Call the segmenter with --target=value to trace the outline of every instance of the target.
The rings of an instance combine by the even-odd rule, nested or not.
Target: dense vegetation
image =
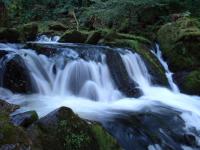
[[[9,19],[7,23],[11,24],[26,23],[31,21],[44,20],[57,20],[62,18],[66,18],[69,11],[73,10],[77,13],[79,20],[83,23],[94,20],[94,19],[99,20],[102,25],[107,25],[111,27],[118,27],[125,28],[125,26],[130,27],[137,24],[140,20],[145,20],[140,17],[146,17],[148,16],[143,16],[142,12],[146,11],[150,11],[149,18],[152,14],[150,13],[152,12],[151,8],[158,9],[162,11],[157,14],[160,19],[155,21],[167,21],[169,14],[174,13],[183,13],[188,11],[190,13],[194,16],[200,16],[200,11],[198,7],[200,4],[199,0],[66,0],[19,0],[1,0],[4,4],[7,10],[7,15]]]

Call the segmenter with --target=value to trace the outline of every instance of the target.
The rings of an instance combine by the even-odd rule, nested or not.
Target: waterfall
[[[145,64],[142,59],[137,53],[133,53],[129,51],[124,55],[121,55],[123,62],[125,65],[127,72],[128,70],[129,77],[133,80],[138,84],[140,89],[141,89],[144,93],[146,88],[147,89],[150,87],[151,83],[151,77],[145,65]]]
[[[177,93],[180,93],[180,91],[177,85],[174,83],[173,79],[172,75],[173,77],[173,74],[169,69],[168,65],[164,60],[162,57],[162,53],[160,49],[158,44],[156,44],[156,46],[154,50],[152,50],[152,52],[158,59],[164,68],[166,72],[166,76],[168,80],[170,86],[173,91]]]
[[[22,51],[21,55],[25,61],[28,67],[31,68],[31,72],[32,76],[36,82],[36,85],[40,94],[45,95],[52,95],[73,96],[71,95],[83,97],[94,100],[99,100],[97,101],[104,100],[114,100],[122,98],[122,94],[117,89],[117,88],[112,80],[107,64],[105,62],[105,57],[106,56],[102,55],[102,62],[86,61],[82,59],[72,60],[67,61],[66,63],[62,64],[65,61],[63,57],[54,59],[55,58],[49,58],[44,55],[38,55],[33,51]]]
[[[18,55],[23,59],[31,75],[32,80],[34,80],[38,92],[33,94],[15,94],[4,88],[0,88],[0,98],[8,100],[9,102],[18,104],[22,107],[14,113],[30,110],[36,110],[40,117],[59,107],[64,106],[72,108],[80,117],[105,123],[107,121],[113,121],[115,117],[126,117],[133,114],[136,115],[142,113],[152,113],[149,118],[156,116],[162,118],[162,122],[156,122],[155,120],[151,120],[145,126],[145,130],[138,130],[136,135],[128,134],[133,131],[132,127],[141,123],[141,121],[137,121],[136,125],[128,126],[136,122],[126,122],[123,124],[128,133],[124,132],[118,133],[115,128],[119,122],[114,122],[111,128],[107,127],[112,123],[108,122],[105,126],[120,141],[128,139],[130,145],[139,139],[139,140],[143,140],[149,136],[142,138],[141,137],[136,140],[137,135],[144,132],[149,127],[150,129],[154,127],[158,129],[159,134],[166,143],[170,142],[175,143],[170,135],[165,127],[161,128],[150,124],[155,123],[160,123],[162,127],[164,121],[168,122],[169,117],[174,117],[175,126],[179,126],[179,122],[175,122],[179,119],[184,122],[178,130],[177,133],[190,133],[195,136],[196,141],[200,141],[200,96],[191,96],[177,92],[179,91],[172,79],[172,75],[166,63],[162,60],[161,52],[158,47],[154,53],[158,58],[166,70],[166,75],[173,90],[171,90],[166,87],[159,87],[152,84],[151,78],[152,78],[142,58],[139,54],[131,52],[130,50],[122,49],[118,52],[120,56],[130,79],[137,83],[138,88],[142,91],[143,95],[138,98],[127,98],[126,95],[119,90],[114,80],[106,60],[107,56],[105,50],[114,51],[115,49],[108,49],[98,50],[103,48],[102,47],[94,46],[82,45],[87,51],[87,53],[77,49],[76,44],[70,45],[67,47],[61,47],[66,45],[59,45],[59,50],[63,50],[65,53],[60,52],[57,54],[50,57],[43,54],[36,53],[36,50],[25,48],[21,45],[0,44],[0,48]],[[150,141],[146,148],[147,149],[165,149],[162,144],[154,143],[150,140]],[[190,146],[179,143],[180,149],[192,148]],[[128,150],[133,148],[126,143],[121,143]],[[49,39],[45,44],[50,42],[51,46],[58,46]],[[145,122],[149,120],[148,116],[143,118]],[[79,43],[78,48],[82,46]],[[171,115],[172,112],[177,115]],[[199,147],[200,143],[196,142]],[[86,55],[85,58],[81,56]],[[122,127],[120,123],[119,128]]]

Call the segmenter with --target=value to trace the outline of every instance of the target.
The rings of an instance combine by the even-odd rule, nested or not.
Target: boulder
[[[20,33],[19,35],[19,33],[16,29],[12,28],[0,28],[0,42],[4,42],[15,43],[19,42]]]
[[[34,83],[35,82],[31,79],[29,70],[26,66],[25,63],[22,58],[18,55],[13,55],[9,57],[11,58],[6,58],[1,65],[2,65],[2,72],[1,77],[0,75],[2,81],[1,82],[2,85],[1,86],[10,90],[15,93],[31,93],[35,92]]]
[[[200,65],[200,55],[199,51],[200,47],[200,24],[197,20],[193,19],[185,18],[180,18],[175,22],[169,23],[162,26],[158,32],[158,40],[160,44],[163,54],[167,61],[171,70],[174,72],[185,71],[189,71],[198,68]]]
[[[74,30],[75,31],[67,31],[62,35],[60,40],[59,41],[59,42],[72,43],[83,43],[87,40],[88,34],[87,32],[83,32]]]
[[[36,121],[38,120],[38,116],[36,112],[34,111],[29,111],[27,112],[26,112],[18,114],[11,116],[11,121],[14,125],[18,126],[22,126],[22,127],[26,128]]]
[[[110,131],[110,133],[114,135],[118,141],[120,145],[122,145],[124,149],[132,149],[133,147],[137,150],[143,150],[151,149],[175,150],[182,150],[182,145],[192,147],[188,149],[192,149],[196,150],[200,148],[198,141],[199,130],[198,132],[193,128],[187,128],[187,132],[185,129],[186,123],[181,117],[182,113],[174,109],[167,106],[159,105],[151,106],[144,107],[141,111],[133,112],[129,112],[125,111],[124,114],[119,115],[104,123],[104,127]]]
[[[140,91],[137,87],[138,86],[134,81],[130,79],[127,71],[124,65],[120,55],[118,52],[110,50],[111,51],[107,51],[106,56],[106,60],[111,74],[113,79],[115,82],[120,91],[121,91],[126,95],[130,97],[137,97],[141,96],[141,92]]]
[[[24,130],[20,127],[18,127],[14,125],[10,122],[9,115],[9,114],[13,112],[17,109],[19,108],[19,106],[11,104],[8,103],[2,100],[0,100],[0,150],[6,150],[23,149],[30,149],[31,143],[29,138]]]
[[[108,149],[120,149],[119,147],[110,135],[105,132],[101,132],[103,131],[99,126],[97,127],[91,124],[89,124],[85,121],[81,119],[76,115],[75,115],[71,109],[65,107],[61,107],[42,118],[35,123],[28,129],[29,135],[31,138],[34,146],[33,149],[54,150],[72,149],[75,150],[81,149],[96,150],[102,149],[103,146],[107,148]]]
[[[20,108],[19,107],[18,105],[11,104],[5,101],[1,100],[0,101],[0,113],[11,113],[15,111],[15,110]]]
[[[173,75],[173,77],[176,83],[179,87],[181,91],[181,92],[186,93],[192,95],[200,95],[200,70],[194,70],[196,71],[188,72],[179,72]]]

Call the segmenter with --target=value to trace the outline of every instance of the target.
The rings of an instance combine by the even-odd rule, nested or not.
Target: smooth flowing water
[[[195,128],[198,132],[200,129],[200,96],[191,96],[179,93],[178,88],[173,81],[167,65],[163,60],[161,56],[161,52],[158,47],[154,53],[158,58],[166,70],[166,75],[173,90],[163,87],[153,86],[151,82],[151,77],[146,66],[141,57],[137,54],[127,50],[120,54],[129,76],[133,80],[138,84],[138,88],[144,93],[140,98],[127,98],[118,88],[112,78],[110,71],[106,62],[106,55],[102,53],[99,61],[89,60],[89,61],[78,57],[79,54],[72,48],[68,49],[67,56],[48,57],[41,54],[37,54],[34,50],[28,49],[23,49],[22,45],[0,44],[0,49],[14,52],[22,57],[31,74],[31,78],[35,81],[35,86],[38,92],[30,95],[14,94],[8,90],[0,87],[0,97],[14,103],[21,105],[21,109],[15,113],[31,110],[36,110],[41,117],[53,110],[61,106],[66,106],[71,108],[83,118],[103,122],[107,120],[111,120],[117,116],[121,115],[125,115],[124,112],[135,113],[140,113],[147,109],[153,112],[160,113],[156,108],[163,107],[167,107],[180,113],[179,117],[185,122],[184,128],[185,132],[191,132],[190,129]],[[148,150],[157,150],[162,149],[162,146],[156,145],[149,145]],[[200,142],[199,134],[195,134],[196,140]],[[189,147],[182,145],[182,149],[188,150]],[[127,146],[123,146],[127,149],[132,149]],[[51,40],[47,40],[48,43],[51,43]],[[37,40],[41,43],[41,39]],[[67,59],[72,57],[74,59]]]
[[[162,54],[158,44],[156,44],[155,49],[152,50],[153,53],[158,59],[164,68],[166,72],[166,76],[167,78],[171,88],[174,92],[179,93],[180,93],[180,91],[178,87],[174,82],[172,77],[173,75],[173,74],[169,69],[168,65],[164,60],[162,56]]]

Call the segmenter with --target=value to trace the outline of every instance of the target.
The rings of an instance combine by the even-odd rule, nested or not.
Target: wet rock
[[[0,100],[0,113],[4,113],[2,112],[7,113],[11,113],[15,111],[15,110],[20,108],[18,107],[20,106],[12,104],[5,102],[7,101]]]
[[[200,70],[196,70],[196,71],[187,72],[187,71],[175,73],[173,76],[174,79],[176,83],[179,87],[181,91],[181,92],[186,93],[192,95],[200,95]]]
[[[128,73],[124,65],[119,53],[115,51],[109,50],[111,51],[107,51],[106,54],[107,57],[106,58],[107,63],[110,70],[111,76],[112,74],[113,79],[115,82],[120,91],[121,91],[126,95],[130,97],[139,97],[141,95],[141,91],[137,88],[137,84],[132,80],[129,78]]]
[[[31,143],[31,142],[25,131],[20,127],[14,126],[10,121],[9,114],[19,108],[19,106],[7,103],[7,102],[0,100],[0,150],[14,150],[18,149],[22,150],[26,150],[30,149]]]
[[[30,111],[22,113],[15,115],[11,116],[11,121],[14,125],[19,126],[25,127],[26,128],[36,121],[38,120],[38,116],[36,112],[34,111]]]
[[[193,133],[191,130],[189,134],[185,130],[185,121],[181,117],[181,112],[177,111],[172,108],[164,106],[158,106],[154,106],[148,107],[143,108],[140,112],[125,112],[118,116],[114,120],[110,121],[104,123],[104,127],[112,133],[117,139],[122,146],[127,150],[132,150],[133,147],[139,150],[146,150],[151,145],[158,145],[161,149],[166,150],[182,150],[181,145],[185,145],[191,147],[191,149],[199,149],[199,144],[195,139],[195,135],[199,136],[199,133]]]
[[[36,51],[36,53],[45,55],[49,57],[56,56],[54,55],[59,54],[59,51],[56,49],[60,47],[58,45],[58,47],[51,45],[45,44],[31,43],[27,43],[26,46],[26,48],[30,48]]]
[[[7,54],[8,54],[8,52],[4,50],[0,50],[0,59]]]
[[[72,43],[83,43],[87,40],[88,34],[89,33],[73,30],[75,31],[67,31],[62,35],[60,40],[59,41],[59,42]]]
[[[20,40],[19,37],[20,39],[20,34],[16,29],[12,28],[0,28],[0,42],[5,42],[16,43],[20,41]]]
[[[22,58],[18,55],[10,55],[9,58],[5,59],[1,65],[2,65],[1,71],[2,71],[1,77],[2,81],[1,86],[10,90],[15,93],[31,93],[35,92],[34,83],[35,82],[31,79],[29,70],[26,66]]]
[[[186,145],[193,146],[195,146],[197,142],[195,136],[191,134],[184,134],[184,138]]]
[[[78,149],[86,149],[97,150],[101,149],[102,146],[106,147],[110,149],[114,148],[115,149],[119,149],[119,148],[115,141],[110,135],[109,138],[108,138],[108,134],[104,134],[101,129],[94,126],[81,119],[76,115],[73,113],[71,109],[65,107],[61,107],[42,118],[32,125],[28,130],[30,136],[33,142],[34,147],[32,148],[37,149],[49,150]],[[110,140],[107,139],[113,139],[109,141]],[[105,141],[102,143],[100,142]]]

